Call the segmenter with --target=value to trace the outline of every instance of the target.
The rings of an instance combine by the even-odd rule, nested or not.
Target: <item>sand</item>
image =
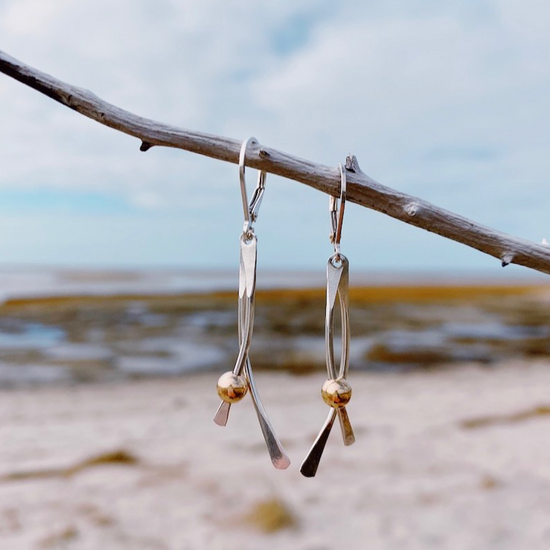
[[[351,373],[354,395],[348,409],[358,440],[354,446],[344,447],[336,424],[316,478],[302,478],[298,468],[328,411],[319,396],[322,374],[294,377],[287,374],[258,373],[257,382],[273,422],[293,462],[288,471],[275,471],[268,458],[250,399],[233,407],[227,428],[217,427],[211,420],[217,406],[214,374],[164,380],[7,391],[0,392],[0,548],[8,550],[51,549],[106,550],[261,549],[323,550],[331,548],[386,549],[528,550],[550,549],[550,363],[541,361],[528,364],[508,364],[492,370],[466,365],[450,370],[404,374]]]

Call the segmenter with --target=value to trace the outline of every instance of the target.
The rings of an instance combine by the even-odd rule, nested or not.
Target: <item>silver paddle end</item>
[[[282,470],[286,469],[290,466],[291,462],[287,455],[283,454],[277,457],[272,457],[272,462],[275,468],[278,469]]]
[[[222,402],[219,407],[213,419],[216,424],[223,427],[227,424],[231,404],[226,402]]]
[[[343,407],[338,409],[338,416],[340,423],[342,433],[344,445],[349,446],[355,443],[355,436],[345,407]]]

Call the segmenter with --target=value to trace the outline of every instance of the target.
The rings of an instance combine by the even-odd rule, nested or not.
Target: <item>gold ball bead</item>
[[[348,404],[352,395],[352,390],[350,384],[345,379],[341,378],[342,379],[330,379],[325,381],[321,390],[322,397],[325,403],[331,407],[336,408],[341,408]]]
[[[246,380],[242,377],[236,375],[230,371],[223,374],[219,379],[217,385],[217,391],[219,396],[224,402],[231,403],[235,403],[241,400],[246,395],[248,388]]]

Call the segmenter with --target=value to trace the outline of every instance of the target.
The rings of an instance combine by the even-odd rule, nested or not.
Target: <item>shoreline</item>
[[[39,300],[71,298],[84,300],[93,297],[116,299],[122,297],[140,299],[157,296],[175,296],[216,293],[225,294],[236,291],[238,283],[237,266],[233,269],[137,268],[120,268],[80,267],[0,266],[0,302],[18,303],[27,300]],[[460,288],[497,286],[502,288],[547,286],[546,275],[519,269],[454,272],[426,271],[411,272],[352,270],[350,274],[350,288],[356,288],[438,288],[456,287]],[[259,270],[257,290],[263,292],[292,290],[323,289],[325,285],[324,264],[319,270],[285,271],[269,268]]]
[[[85,383],[97,380],[110,381],[125,378],[172,377],[193,371],[212,370],[232,365],[238,350],[236,328],[237,290],[217,292],[158,295],[133,294],[122,296],[67,296],[13,300],[0,306],[0,387],[36,384],[60,384]],[[483,286],[371,286],[350,288],[351,344],[351,370],[407,370],[419,368],[445,368],[467,361],[493,365],[506,358],[527,359],[550,356],[550,287],[538,285],[492,285]],[[251,357],[256,370],[290,371],[301,374],[322,371],[324,367],[324,326],[325,288],[259,290]]]
[[[468,300],[489,297],[518,296],[539,294],[550,295],[550,284],[531,283],[515,284],[481,284],[474,282],[465,285],[447,284],[434,285],[429,284],[352,286],[349,290],[350,299],[359,303],[436,301],[447,300]],[[165,292],[102,294],[58,294],[38,296],[12,297],[0,302],[0,312],[31,307],[41,308],[87,306],[101,306],[123,304],[130,302],[151,302],[195,306],[202,302],[216,301],[225,302],[235,299],[238,289],[229,290],[215,290],[171,293]],[[318,300],[324,298],[325,287],[304,287],[302,288],[277,288],[257,289],[256,294],[258,303],[268,303],[282,300]]]

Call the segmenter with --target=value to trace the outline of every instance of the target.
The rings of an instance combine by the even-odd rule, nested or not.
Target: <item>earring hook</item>
[[[253,224],[257,219],[259,210],[265,189],[266,171],[260,170],[258,174],[258,182],[251,199],[250,204],[248,201],[245,172],[246,154],[250,146],[258,146],[259,144],[256,138],[251,137],[247,140],[243,141],[240,151],[239,160],[239,171],[241,194],[244,218],[243,234],[247,236],[251,235],[254,231]]]
[[[329,210],[331,221],[331,228],[330,241],[334,246],[334,250],[336,257],[336,261],[340,261],[340,245],[343,222],[347,190],[347,186],[346,171],[342,164],[338,164],[341,178],[340,185],[340,199],[338,205],[338,200],[335,196],[330,196],[329,201]]]

